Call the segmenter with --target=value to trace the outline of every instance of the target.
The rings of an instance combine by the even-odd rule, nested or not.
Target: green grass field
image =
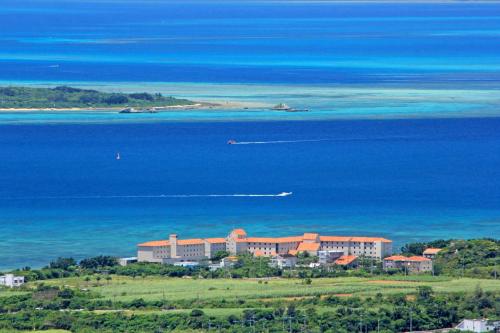
[[[8,297],[12,296],[25,294],[26,292],[10,290],[6,289],[0,289],[0,298],[3,297]]]
[[[396,293],[406,294],[415,292],[416,288],[423,285],[431,286],[435,292],[472,292],[479,285],[484,291],[500,291],[500,282],[493,280],[470,279],[466,278],[459,279],[425,276],[397,277],[381,280],[365,278],[331,278],[313,279],[311,284],[307,285],[298,279],[269,279],[266,283],[253,279],[210,279],[212,280],[151,277],[134,279],[121,276],[114,276],[111,281],[101,281],[98,285],[95,280],[86,283],[83,278],[73,278],[45,281],[47,284],[80,288],[87,288],[100,294],[105,298],[120,301],[128,301],[139,298],[147,300],[159,300],[164,299],[173,300],[214,299],[260,299],[264,301],[279,298],[305,297],[319,295],[337,295],[347,297],[354,295],[361,296],[373,295],[379,292],[383,294]]]
[[[9,333],[13,332],[20,333],[26,332],[35,333],[70,333],[70,331],[62,330],[55,330],[37,331],[19,331],[5,330],[1,330],[0,328],[0,333]]]

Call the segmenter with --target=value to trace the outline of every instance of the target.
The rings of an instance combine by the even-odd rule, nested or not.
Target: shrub
[[[129,96],[130,98],[144,100],[153,101],[154,99],[153,95],[146,93],[131,93],[133,94],[129,94]]]
[[[103,100],[105,103],[110,104],[123,104],[128,103],[129,99],[125,96],[120,94],[113,94]]]
[[[204,315],[204,312],[202,310],[198,309],[193,309],[190,314],[191,317],[199,317]]]

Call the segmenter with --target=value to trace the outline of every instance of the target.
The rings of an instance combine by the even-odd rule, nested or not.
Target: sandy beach
[[[184,105],[175,105],[154,107],[155,112],[174,111],[178,111],[198,109],[212,109],[216,110],[239,109],[257,108],[268,107],[269,105],[262,103],[241,102],[229,101],[225,101],[223,102],[198,102],[194,104]],[[84,108],[78,107],[74,107],[72,108],[0,108],[0,113],[35,112],[60,112],[64,113],[71,112],[85,112],[94,111],[115,113],[124,109],[124,107],[105,107],[107,108],[89,107]]]

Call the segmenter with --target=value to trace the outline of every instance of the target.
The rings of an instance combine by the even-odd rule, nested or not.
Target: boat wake
[[[169,194],[148,195],[97,195],[75,196],[55,196],[21,197],[7,197],[1,199],[8,200],[52,200],[75,199],[119,199],[154,198],[198,198],[208,197],[206,198],[215,197],[285,197],[290,196],[294,193],[290,192],[283,192],[276,194],[174,194],[168,195]]]
[[[279,144],[296,143],[319,142],[345,142],[368,141],[373,141],[396,140],[411,140],[418,139],[418,137],[410,136],[385,136],[381,137],[369,137],[347,138],[333,138],[313,139],[291,140],[286,140],[264,141],[237,141],[233,139],[229,140],[227,143],[231,145],[243,145],[266,144]]]
[[[307,140],[289,140],[269,141],[256,141],[240,142],[236,142],[230,144],[237,145],[243,145],[262,144],[280,144],[293,143],[312,142],[331,141],[331,139],[311,139]]]

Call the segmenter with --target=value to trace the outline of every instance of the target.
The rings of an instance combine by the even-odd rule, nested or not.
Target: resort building
[[[337,252],[341,255],[365,256],[377,259],[381,259],[392,254],[392,241],[384,238],[372,237],[328,236],[322,236],[316,233],[306,233],[300,236],[278,237],[249,237],[244,229],[234,229],[226,238],[187,239],[178,239],[177,234],[171,234],[167,240],[149,241],[138,245],[138,262],[174,263],[181,261],[194,261],[212,258],[217,251],[227,251],[234,255],[248,253],[258,256],[272,256],[288,254],[295,255],[302,252],[306,252],[317,257],[320,251],[330,251]]]
[[[421,256],[415,256],[409,257],[398,255],[388,257],[383,259],[383,265],[384,269],[405,269],[406,271],[415,273],[432,271],[433,269],[432,260]]]
[[[11,288],[14,287],[18,287],[25,283],[25,279],[24,276],[16,276],[12,274],[5,274],[7,275],[0,276],[0,285],[3,285]]]
[[[425,257],[430,259],[434,259],[436,256],[441,250],[440,248],[428,248],[424,250],[423,255]]]

